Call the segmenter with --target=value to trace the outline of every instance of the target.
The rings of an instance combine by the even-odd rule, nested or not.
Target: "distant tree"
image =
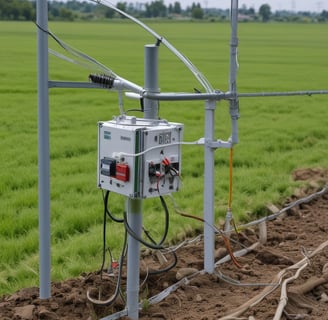
[[[74,15],[72,11],[64,7],[60,9],[60,17],[62,20],[73,21],[74,19]]]
[[[35,20],[36,14],[35,8],[33,7],[32,3],[28,2],[24,2],[21,6],[20,11],[20,15],[23,20],[32,21],[30,20]]]
[[[326,21],[328,21],[328,11],[324,10],[323,10],[320,15],[319,17],[319,21],[321,22]]]
[[[49,19],[53,18],[56,19],[60,16],[60,11],[58,7],[54,7],[50,5],[49,6]]]
[[[34,7],[32,2],[25,0],[0,0],[0,19],[11,20],[31,20],[35,19],[35,7]]]
[[[241,8],[238,9],[240,10],[238,10],[240,14],[247,14],[247,8],[246,4],[243,4]]]
[[[152,1],[150,4],[146,3],[146,17],[163,17],[167,16],[167,8],[164,4],[163,0],[155,0],[157,1]]]
[[[246,14],[254,16],[252,15],[255,15],[255,9],[252,7],[248,9]]]
[[[240,14],[245,15],[254,16],[255,14],[255,9],[251,7],[251,8],[248,9],[246,5],[244,3],[241,8],[238,10]]]
[[[202,8],[196,8],[192,9],[192,18],[197,19],[203,19],[204,15],[204,12]]]
[[[180,2],[176,2],[178,1],[174,2],[173,11],[175,14],[181,14],[182,11]]]
[[[191,9],[191,14],[192,18],[197,19],[203,19],[204,15],[204,11],[203,10],[201,7],[200,3],[196,3],[198,4],[193,3]]]
[[[127,3],[125,2],[119,2],[116,4],[116,8],[117,8],[122,11],[126,11]]]
[[[66,8],[72,11],[76,11],[80,10],[81,6],[81,3],[79,1],[75,0],[70,0],[66,2]]]
[[[93,4],[86,1],[83,1],[81,4],[81,11],[85,13],[91,13],[93,9],[94,5]]]
[[[259,10],[259,14],[261,17],[263,22],[266,22],[270,20],[271,14],[271,9],[270,5],[266,4],[264,4],[260,6]]]
[[[109,8],[105,10],[105,17],[109,19],[113,18],[115,14],[115,11],[113,9]]]

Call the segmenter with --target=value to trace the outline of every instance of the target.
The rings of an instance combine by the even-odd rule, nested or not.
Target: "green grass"
[[[0,22],[0,38],[2,42],[0,80],[0,134],[1,159],[0,174],[0,294],[11,292],[23,287],[38,285],[38,214],[37,119],[36,27],[33,23],[13,22]],[[96,90],[50,89],[51,218],[52,266],[52,280],[60,280],[99,268],[101,263],[103,206],[101,191],[96,188],[97,121],[110,119],[119,113],[116,93]],[[280,202],[300,184],[292,181],[291,174],[296,168],[328,166],[328,96],[240,99],[239,143],[234,149],[233,213],[240,220],[249,219],[263,212],[263,207],[269,202]],[[239,24],[239,56],[238,91],[245,92],[327,89],[328,63],[327,24],[247,24]],[[144,45],[156,41],[138,27],[126,22],[122,23],[50,23],[49,28],[66,42],[95,58],[121,76],[143,85],[143,57]],[[185,54],[206,76],[215,88],[227,91],[229,66],[229,23],[164,23],[152,22],[151,26]],[[183,146],[183,189],[174,195],[177,203],[185,211],[202,217],[203,210],[203,149],[198,146]],[[204,135],[204,102],[161,102],[160,117],[185,124],[184,141],[194,141]],[[162,91],[185,91],[192,92],[194,88],[203,89],[187,69],[161,44],[160,51],[160,86]],[[215,160],[215,213],[217,222],[223,219],[228,202],[229,150],[217,150]],[[50,79],[55,80],[86,81],[90,71],[50,56]],[[144,224],[154,237],[161,238],[163,215],[159,199],[144,200]],[[201,223],[181,217],[174,213],[172,202],[167,199],[171,214],[169,240],[173,241],[202,227]],[[227,102],[219,102],[215,116],[215,134],[217,139],[227,139],[230,134],[230,122]],[[123,239],[123,227],[109,222],[107,240],[117,258]],[[110,208],[114,214],[121,216],[124,209],[124,199],[117,195],[110,195]],[[124,109],[137,108],[135,100],[124,100]],[[50,48],[60,51],[53,40],[49,39]]]

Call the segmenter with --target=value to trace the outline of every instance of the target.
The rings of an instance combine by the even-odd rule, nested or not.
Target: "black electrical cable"
[[[133,231],[128,223],[127,218],[127,214],[124,210],[124,224],[127,232],[136,240],[145,245],[145,246],[155,250],[160,250],[165,248],[162,245],[166,239],[169,227],[169,212],[165,201],[163,197],[161,195],[160,197],[161,203],[164,209],[165,213],[165,228],[163,236],[161,240],[157,243],[156,242],[150,235],[148,231],[144,229],[144,231],[147,237],[151,242],[151,243],[147,242],[140,237]],[[154,275],[160,274],[166,272],[167,272],[173,268],[177,265],[178,259],[176,253],[173,251],[169,252],[173,255],[173,261],[170,265],[165,268],[158,270],[151,270],[150,269],[149,274]]]
[[[122,278],[122,273],[124,258],[126,254],[127,246],[127,233],[125,229],[124,241],[119,262],[118,280],[117,281],[114,293],[109,299],[105,300],[101,300],[95,299],[90,296],[90,293],[88,289],[87,293],[87,297],[89,301],[97,305],[107,306],[112,304],[117,298],[120,293],[121,295],[121,288],[120,290]]]
[[[146,246],[153,249],[157,250],[164,249],[162,245],[167,237],[169,226],[169,212],[164,198],[160,195],[160,200],[165,213],[165,227],[163,235],[161,239],[158,243],[151,237],[148,231],[144,230],[147,237],[152,243],[147,242],[140,237],[138,237],[128,224],[127,218],[127,214],[124,210],[124,219],[119,219],[113,216],[108,208],[108,200],[110,191],[106,191],[105,196],[103,193],[104,207],[103,244],[103,258],[102,265],[100,270],[101,274],[103,270],[105,262],[106,250],[106,226],[107,216],[109,216],[113,221],[118,222],[124,222],[125,228],[125,238],[123,247],[120,259],[118,280],[115,292],[113,296],[110,299],[105,301],[95,300],[89,297],[89,300],[96,304],[103,305],[109,305],[114,302],[118,295],[120,291],[119,289],[121,281],[121,276],[122,270],[123,260],[126,254],[127,246],[127,235],[128,233],[134,238]],[[173,251],[169,252],[173,255],[173,262],[168,266],[162,269],[158,270],[150,270],[148,274],[155,275],[160,274],[168,271],[175,267],[178,261],[177,254]]]
[[[124,237],[124,241],[120,257],[119,264],[119,268],[117,285],[116,287],[114,296],[111,302],[108,302],[107,305],[110,304],[115,301],[117,297],[120,292],[121,281],[122,279],[122,274],[124,258],[126,256],[127,246],[127,232],[125,231]]]
[[[163,236],[159,244],[163,244],[166,239],[168,233],[169,227],[169,212],[165,201],[163,197],[161,196],[160,195],[160,200],[165,213],[165,227]]]
[[[108,200],[110,192],[111,191],[107,190],[105,196],[103,194],[104,208],[104,209],[106,213],[114,222],[123,223],[124,221],[124,219],[121,219],[117,218],[112,214],[108,208]]]
[[[173,260],[172,264],[168,266],[165,268],[157,270],[150,270],[149,273],[151,275],[156,275],[161,274],[167,272],[172,269],[177,265],[178,259],[176,254],[175,251],[171,251],[170,253],[172,254],[174,259]]]
[[[161,196],[160,195],[160,199],[165,212],[165,227],[163,235],[161,240],[157,243],[151,243],[146,241],[139,236],[133,231],[128,222],[127,217],[127,213],[128,212],[124,211],[124,224],[127,231],[133,238],[141,243],[147,247],[155,250],[164,249],[162,245],[164,242],[167,236],[169,227],[169,214],[167,206],[163,197]]]
[[[108,199],[110,191],[106,191],[105,197],[103,193],[104,208],[103,225],[103,241],[102,258],[102,262],[100,270],[101,275],[104,268],[106,257],[106,238],[107,218],[107,214],[113,221],[123,223],[124,221],[123,219],[119,219],[114,217],[110,212],[108,209]],[[111,257],[111,253],[110,251],[110,255]]]
[[[114,302],[121,291],[120,289],[122,277],[122,271],[124,259],[125,255],[126,257],[127,247],[127,232],[125,229],[124,237],[124,241],[119,261],[119,265],[118,278],[116,285],[114,294],[107,300],[101,301],[103,300],[94,299],[90,297],[90,293],[91,292],[87,291],[87,296],[88,300],[95,304],[100,305],[104,305],[108,306]],[[103,255],[102,264],[100,270],[101,280],[104,267],[106,254],[106,235],[107,215],[111,216],[107,207],[108,195],[109,197],[109,191],[107,191],[105,196],[104,199],[104,206],[103,229]],[[109,251],[111,259],[110,263],[112,263],[112,256],[110,251]]]
[[[152,237],[150,234],[150,232],[143,227],[143,230],[148,239],[154,244],[156,244],[156,242]]]
[[[143,110],[141,109],[129,109],[125,111],[125,113],[134,112],[143,112]]]
[[[104,205],[103,227],[103,240],[102,257],[102,262],[100,270],[101,279],[102,277],[102,272],[104,267],[106,255],[106,223],[107,217],[106,208]]]

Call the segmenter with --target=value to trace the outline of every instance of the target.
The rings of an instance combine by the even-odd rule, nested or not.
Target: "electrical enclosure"
[[[169,122],[165,120],[156,120],[139,118],[127,116],[119,116],[110,121],[98,122],[98,160],[97,177],[98,187],[107,190],[127,196],[131,198],[143,198],[154,197],[167,194],[178,190],[180,186],[181,162],[181,144],[183,132],[183,124]]]

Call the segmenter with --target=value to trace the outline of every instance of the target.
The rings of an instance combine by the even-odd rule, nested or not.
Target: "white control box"
[[[155,120],[124,116],[119,116],[110,121],[102,122],[98,122],[98,156],[97,179],[98,187],[107,190],[127,196],[131,198],[143,198],[154,197],[167,194],[178,190],[180,186],[181,162],[181,144],[183,132],[183,124],[168,122],[165,120]]]

